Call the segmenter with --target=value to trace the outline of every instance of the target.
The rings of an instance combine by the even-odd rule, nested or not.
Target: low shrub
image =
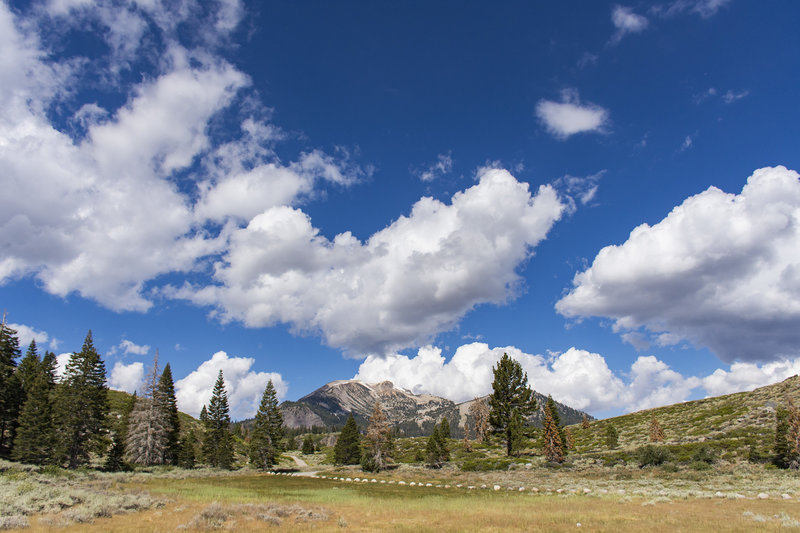
[[[707,462],[703,461],[693,461],[689,466],[692,470],[701,471],[710,470],[713,468],[711,464]]]
[[[715,455],[710,447],[706,445],[701,445],[703,446],[698,447],[693,455],[692,460],[693,463],[702,462],[710,465],[716,462],[716,459]]]
[[[661,467],[662,471],[670,473],[674,473],[679,471],[679,467],[674,463],[670,462],[668,462],[661,465]]]
[[[514,460],[505,458],[471,458],[464,461],[461,465],[461,471],[476,472],[498,470],[507,470]]]
[[[637,451],[637,459],[640,467],[653,466],[658,466],[666,462],[671,459],[671,454],[668,449],[662,446],[646,445],[641,447]]]

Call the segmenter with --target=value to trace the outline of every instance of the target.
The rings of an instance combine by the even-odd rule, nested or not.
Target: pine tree
[[[41,362],[39,357],[35,340],[32,340],[26,353],[20,362],[16,370],[21,390],[20,400],[23,405],[26,398],[33,385],[33,383],[39,374]]]
[[[168,444],[169,422],[169,415],[165,401],[161,396],[158,386],[158,356],[156,351],[151,371],[148,376],[143,393],[136,402],[129,418],[127,435],[125,441],[125,457],[132,463],[147,466],[159,464],[163,464]]]
[[[489,416],[490,414],[489,407],[486,399],[481,399],[475,398],[469,409],[469,413],[473,418],[477,440],[482,443],[487,439],[490,428]]]
[[[650,442],[663,442],[665,438],[664,432],[662,427],[658,420],[654,414],[651,419],[649,431],[649,436]]]
[[[14,442],[13,455],[14,459],[21,462],[40,465],[52,462],[55,439],[51,396],[52,390],[47,374],[41,365],[37,365],[38,374],[28,379],[26,399],[21,411],[19,419],[19,426]]]
[[[284,435],[282,414],[279,407],[276,391],[270,379],[265,388],[259,408],[256,414],[252,429],[249,450],[250,461],[256,467],[263,470],[269,469],[277,462],[277,458],[281,451],[281,443]]]
[[[128,432],[130,416],[138,400],[138,396],[135,391],[125,402],[122,407],[121,413],[116,425],[112,430],[112,436],[111,445],[103,469],[110,472],[127,471],[131,470],[131,466],[125,461],[125,443]]]
[[[562,433],[564,437],[564,444],[565,452],[568,450],[574,450],[575,448],[574,440],[571,431],[569,427],[564,427]]]
[[[359,464],[361,457],[361,437],[354,418],[351,412],[340,434],[334,447],[334,462],[338,465],[346,465]]]
[[[131,469],[130,465],[125,460],[125,444],[122,436],[120,433],[114,432],[112,437],[111,446],[103,466],[103,470],[110,472],[114,472],[127,471]]]
[[[788,451],[788,455],[786,459],[787,464],[791,467],[797,469],[800,458],[800,411],[795,405],[791,398],[787,398],[787,429]]]
[[[203,453],[205,461],[212,467],[230,469],[233,462],[233,441],[230,431],[230,423],[229,408],[222,370],[220,370],[208,405],[207,414],[208,421],[203,444]]]
[[[391,459],[390,454],[393,445],[391,435],[391,429],[387,418],[379,402],[376,401],[370,419],[364,438],[364,453],[361,464],[363,470],[373,472],[383,470]]]
[[[563,444],[558,426],[552,411],[549,401],[545,408],[543,427],[543,448],[546,459],[550,462],[561,463],[564,459],[564,453]]]
[[[16,331],[6,325],[6,316],[4,313],[0,327],[0,454],[9,454],[14,438],[17,418],[19,416],[21,385],[15,371],[17,364],[16,360],[20,355],[19,343]]]
[[[558,429],[559,434],[562,444],[562,452],[566,455],[567,450],[563,445],[566,441],[566,438],[564,434],[564,429],[561,424],[560,415],[558,411],[557,406],[551,395],[548,395],[546,406],[550,409],[551,415],[555,424]]]
[[[161,408],[167,415],[167,441],[162,463],[177,465],[180,451],[180,422],[178,411],[174,385],[170,364],[167,363],[159,379],[157,390],[158,390],[158,398],[161,403]]]
[[[310,434],[307,434],[303,440],[302,449],[301,448],[302,453],[306,455],[315,453],[314,441]]]
[[[427,442],[425,451],[426,455],[426,463],[431,468],[441,468],[450,459],[449,448],[441,425],[435,427]]]
[[[45,376],[46,376],[47,381],[51,388],[55,388],[56,382],[56,373],[57,359],[55,354],[50,351],[46,351],[42,359],[41,365]]]
[[[207,408],[205,404],[204,404],[199,415],[199,420],[205,429],[209,424],[209,418]]]
[[[612,449],[617,447],[619,438],[619,434],[616,428],[612,424],[606,425],[605,436],[605,442],[608,448]]]
[[[513,434],[512,420],[517,412],[521,420],[536,408],[536,401],[532,391],[528,385],[527,374],[523,372],[521,364],[504,353],[502,357],[493,369],[494,378],[492,383],[493,393],[489,398],[490,412],[489,421],[495,431],[503,435],[506,445],[507,456],[512,456],[514,443],[520,436]]]
[[[507,434],[510,436],[511,442],[512,455],[519,456],[522,449],[526,447],[527,443],[527,439],[525,435],[524,421],[519,411],[514,410],[508,427]]]
[[[451,430],[449,422],[447,418],[444,416],[440,423],[440,430],[442,437],[447,439],[451,438]]]
[[[196,436],[193,428],[191,429],[181,442],[178,463],[181,468],[192,469],[195,467],[196,457],[196,453],[195,449],[196,443]]]
[[[54,408],[54,418],[57,422],[56,426],[59,454],[69,467],[74,468],[89,461],[90,449],[99,447],[103,444],[104,426],[108,410],[105,366],[93,344],[91,331],[89,331],[80,352],[71,355],[61,382],[56,390],[56,400]]]
[[[585,413],[584,412],[582,420],[581,425],[583,429],[589,429],[590,425],[587,414]]]

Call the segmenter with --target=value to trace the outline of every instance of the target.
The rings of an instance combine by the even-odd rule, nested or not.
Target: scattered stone
[[[718,491],[715,494],[716,497],[724,497],[724,494],[722,492]]]
[[[416,484],[417,483],[412,481],[409,485],[411,486],[415,486]]]
[[[348,477],[348,478],[345,479],[346,482],[351,482],[352,480],[352,479]]]
[[[381,485],[382,484],[385,484],[386,482],[386,480],[380,480]]]
[[[584,494],[588,494],[592,492],[591,489],[587,488],[583,488],[583,492]]]
[[[781,497],[786,500],[791,499],[791,496],[789,494],[783,493]]]
[[[556,490],[556,493],[561,494],[564,492],[564,491],[565,490],[560,488]]]
[[[425,485],[426,487],[430,487],[433,485],[430,483],[426,483]]]
[[[764,492],[760,493],[759,493],[757,497],[759,499],[768,499],[769,497],[770,496],[766,493],[762,493]]]
[[[519,487],[519,489],[517,489],[521,492],[523,492],[525,489],[525,487]]]

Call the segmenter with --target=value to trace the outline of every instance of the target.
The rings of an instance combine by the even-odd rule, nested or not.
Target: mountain
[[[429,394],[415,394],[408,390],[397,387],[390,381],[370,384],[355,380],[338,380],[325,385],[295,402],[284,402],[281,406],[285,426],[292,428],[323,426],[342,426],[351,412],[359,425],[363,426],[367,424],[375,402],[379,400],[389,420],[401,436],[418,436],[431,434],[434,425],[446,417],[450,421],[453,437],[462,436],[464,424],[468,419],[469,408],[476,399],[458,404],[450,400]],[[585,413],[555,402],[563,425],[580,422]],[[539,410],[530,417],[530,421],[536,425],[541,425],[546,397],[536,392]]]

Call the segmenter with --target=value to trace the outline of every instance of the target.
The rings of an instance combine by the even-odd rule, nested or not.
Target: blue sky
[[[399,2],[94,2],[56,0],[0,3],[0,304],[23,339],[63,354],[78,349],[89,328],[105,357],[111,387],[134,391],[155,355],[173,367],[181,408],[195,414],[208,399],[217,371],[224,370],[235,419],[252,415],[268,378],[274,380],[282,399],[296,399],[333,379],[391,380],[401,386],[461,401],[490,392],[491,367],[504,351],[521,361],[535,389],[599,416],[741,390],[781,380],[800,371],[800,167],[797,92],[800,70],[799,7],[793,2],[762,4],[740,0],[673,0],[627,4],[596,2]]]

